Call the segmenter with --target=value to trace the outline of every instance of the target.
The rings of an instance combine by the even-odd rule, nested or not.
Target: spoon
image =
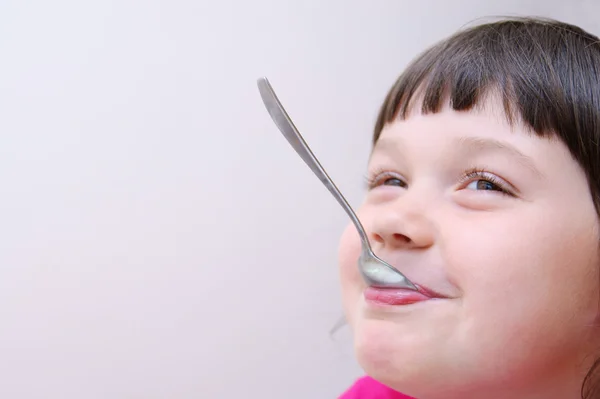
[[[362,225],[354,211],[321,165],[308,146],[283,107],[266,77],[258,78],[257,85],[265,106],[275,124],[296,152],[326,187],[346,212],[357,229],[362,245],[362,250],[358,262],[358,267],[362,277],[368,285],[379,288],[396,288],[418,290],[416,286],[398,270],[375,255],[372,249],[367,235]]]

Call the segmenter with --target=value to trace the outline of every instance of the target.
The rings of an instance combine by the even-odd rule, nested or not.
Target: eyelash
[[[497,190],[492,190],[504,195],[514,196],[514,193],[508,188],[506,183],[497,177],[483,169],[479,168],[471,168],[464,173],[460,180],[461,185],[470,181],[483,180],[488,182],[492,184]]]
[[[397,174],[385,169],[377,169],[368,173],[365,177],[366,189],[371,190],[378,186],[388,178],[397,178],[398,180],[402,180]]]
[[[478,168],[471,168],[464,173],[459,180],[461,186],[468,182],[480,180],[486,181],[492,184],[495,188],[495,190],[489,190],[505,195],[514,196],[513,191],[506,187],[507,184],[484,169]],[[388,170],[382,169],[378,169],[368,174],[365,178],[367,190],[371,190],[383,184],[387,178],[394,178],[399,180],[406,184],[403,179],[396,174]]]

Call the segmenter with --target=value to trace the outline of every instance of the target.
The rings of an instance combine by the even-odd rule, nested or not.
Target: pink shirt
[[[395,391],[369,377],[363,377],[356,381],[350,389],[337,399],[415,399]]]

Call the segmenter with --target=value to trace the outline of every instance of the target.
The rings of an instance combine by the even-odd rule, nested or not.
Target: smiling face
[[[365,284],[356,268],[361,244],[352,224],[343,233],[340,244],[340,268],[344,307],[353,332],[358,360],[368,374],[397,390],[424,399],[442,397],[546,397],[577,397],[599,335],[594,325],[598,311],[599,291],[598,219],[584,173],[559,140],[538,137],[519,125],[510,126],[503,116],[485,110],[502,109],[501,103],[490,102],[480,111],[459,112],[448,109],[429,115],[415,113],[385,126],[376,144],[369,162],[370,187],[358,213],[371,240],[374,252],[415,282],[448,297],[406,305],[380,306],[364,299]]]

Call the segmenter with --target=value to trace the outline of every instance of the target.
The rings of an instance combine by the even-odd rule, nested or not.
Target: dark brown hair
[[[536,18],[511,18],[475,26],[461,31],[431,47],[412,62],[391,88],[380,110],[374,131],[373,144],[377,141],[384,126],[398,118],[405,119],[414,107],[420,106],[423,114],[439,112],[447,104],[456,111],[467,111],[484,104],[486,95],[499,95],[503,102],[505,114],[510,123],[520,123],[541,137],[557,138],[566,144],[572,155],[585,172],[596,209],[600,215],[600,43],[597,37],[576,26],[553,20]],[[585,377],[581,391],[582,399],[600,398],[600,361],[598,359]]]

